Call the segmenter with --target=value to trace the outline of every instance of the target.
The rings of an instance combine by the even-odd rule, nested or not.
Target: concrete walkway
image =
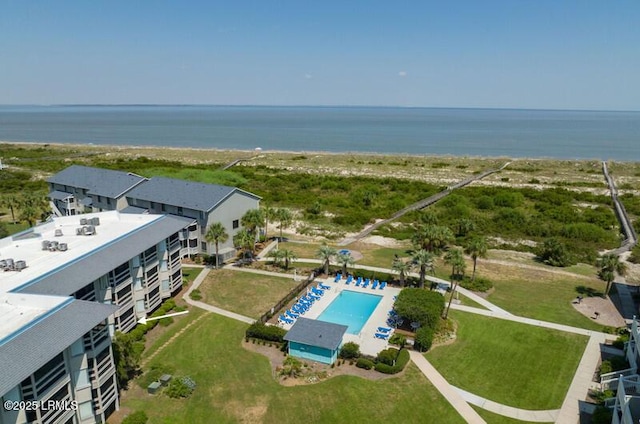
[[[575,424],[579,422],[580,418],[580,411],[579,406],[581,401],[584,401],[589,389],[593,384],[592,379],[601,357],[600,344],[604,343],[610,335],[606,335],[601,333],[594,333],[590,338],[577,369],[569,389],[566,395],[556,422],[558,424]]]
[[[596,369],[600,358],[600,345],[607,340],[614,340],[615,336],[608,334],[560,324],[516,316],[471,293],[470,294],[483,300],[489,309],[483,309],[461,305],[452,304],[453,309],[486,316],[590,337],[562,406],[560,410],[533,411],[515,408],[488,400],[450,385],[442,375],[419,352],[409,351],[412,360],[420,370],[468,423],[486,423],[469,405],[468,402],[489,411],[515,419],[533,422],[551,422],[573,424],[578,422],[580,401],[584,401],[591,386],[593,373]],[[228,311],[200,302],[192,300],[189,296],[191,292],[199,287],[210,271],[207,267],[198,276],[183,297],[187,303],[205,310],[247,323],[254,323],[254,319]],[[225,269],[281,277],[295,277],[274,272],[226,266]],[[389,273],[388,269],[372,267],[361,267],[359,268]],[[447,281],[431,277],[435,281],[444,285]]]
[[[500,415],[523,421],[548,423],[555,422],[558,417],[560,410],[527,410],[515,408],[494,402],[481,397],[454,386],[450,386],[467,402],[481,408]]]
[[[486,424],[486,422],[464,399],[424,357],[422,354],[416,351],[409,351],[411,359],[421,371],[443,396],[464,419],[468,424]]]
[[[191,299],[190,295],[192,291],[198,288],[210,272],[210,268],[205,268],[194,281],[187,291],[182,297],[188,304],[202,309],[211,312],[237,320],[250,324],[255,323],[255,319],[238,314],[198,301]]]

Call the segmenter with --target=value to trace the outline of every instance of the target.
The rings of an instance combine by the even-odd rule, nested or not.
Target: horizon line
[[[640,112],[640,109],[636,110],[612,109],[587,109],[571,108],[567,109],[557,108],[508,107],[438,106],[413,106],[391,105],[360,105],[356,104],[350,105],[330,105],[294,104],[287,105],[267,104],[217,104],[195,103],[83,103],[63,103],[41,104],[34,103],[14,104],[8,104],[0,103],[0,107],[217,107],[240,108],[258,107],[263,108],[350,108],[389,109],[452,109],[475,110],[509,110],[532,111],[554,111],[577,112]]]

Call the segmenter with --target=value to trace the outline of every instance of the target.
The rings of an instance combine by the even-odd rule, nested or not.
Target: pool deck
[[[325,291],[324,295],[311,306],[304,316],[306,318],[317,319],[321,314],[343,290],[349,290],[354,292],[372,294],[382,296],[381,300],[367,321],[358,335],[348,334],[344,335],[343,342],[354,342],[359,344],[361,352],[366,355],[375,356],[379,352],[389,346],[387,341],[375,338],[374,334],[377,332],[377,327],[388,327],[386,323],[388,312],[392,309],[394,302],[393,298],[399,294],[400,289],[388,286],[383,290],[371,288],[356,287],[354,280],[348,285],[345,284],[346,279],[342,279],[338,283],[334,283],[334,278],[329,278],[325,279],[315,279],[324,285],[332,287]],[[288,331],[292,326],[286,324],[282,326]]]

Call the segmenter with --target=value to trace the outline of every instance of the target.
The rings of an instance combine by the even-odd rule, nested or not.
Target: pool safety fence
[[[315,280],[315,272],[313,272],[308,277],[296,286],[271,308],[266,312],[259,318],[260,322],[265,323],[273,316],[279,314],[280,310],[285,306],[292,300],[297,297],[312,284]]]

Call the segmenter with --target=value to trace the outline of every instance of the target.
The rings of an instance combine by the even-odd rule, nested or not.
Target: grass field
[[[572,277],[566,275],[550,273],[543,270],[522,269],[517,267],[494,264],[482,264],[478,269],[478,274],[491,280],[494,284],[494,291],[488,296],[487,300],[517,315],[584,328],[596,330],[601,330],[602,326],[594,322],[574,309],[571,304],[572,300],[579,294],[585,295],[585,291],[592,290],[599,293],[604,287],[604,283],[595,278]]]
[[[172,368],[176,377],[190,376],[198,386],[190,398],[178,400],[161,395],[150,396],[141,390],[127,392],[120,405],[131,411],[144,410],[150,418],[149,423],[171,424],[188,423],[334,423],[343,422],[364,423],[397,421],[400,416],[403,423],[464,423],[464,421],[440,395],[414,365],[410,364],[403,375],[378,382],[347,376],[336,377],[314,385],[287,387],[279,385],[272,376],[268,360],[262,356],[245,350],[239,345],[247,325],[211,313],[195,325],[193,330],[186,332],[153,359],[149,365],[166,365]]]
[[[284,278],[261,275],[247,272],[223,270],[215,270],[210,273],[200,287],[200,291],[203,295],[203,301],[212,305],[254,318],[258,318],[288,293],[297,283],[291,278]]]
[[[476,410],[481,417],[489,424],[535,424],[527,421],[522,421],[502,416],[472,405],[472,408]]]
[[[519,408],[536,410],[555,409],[560,408],[587,343],[587,337],[550,330],[512,322],[453,311],[450,315],[459,323],[456,343],[449,345],[438,347],[426,355],[428,359],[445,377],[450,384],[496,402]]]

